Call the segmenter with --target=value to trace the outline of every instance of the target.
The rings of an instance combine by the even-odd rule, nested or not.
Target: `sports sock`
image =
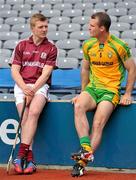
[[[91,149],[90,138],[87,136],[83,136],[85,137],[80,138],[80,144],[86,151],[93,152],[92,147]]]
[[[29,147],[30,145],[22,143],[21,143],[19,148],[18,155],[17,157],[20,158],[26,157],[29,150]]]
[[[29,162],[30,161],[34,162],[34,159],[32,150],[29,150],[27,154],[27,161]]]

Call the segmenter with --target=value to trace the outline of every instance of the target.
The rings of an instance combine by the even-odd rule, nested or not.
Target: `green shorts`
[[[120,94],[114,93],[110,91],[102,89],[98,89],[87,86],[86,85],[85,91],[89,93],[95,101],[97,104],[102,101],[108,101],[112,102],[115,106],[118,104],[119,104],[120,96]]]

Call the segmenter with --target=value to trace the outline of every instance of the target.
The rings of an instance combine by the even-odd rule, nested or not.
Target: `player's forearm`
[[[51,68],[47,70],[42,72],[41,76],[39,77],[34,85],[33,90],[35,92],[45,84],[46,84],[46,83],[50,76],[53,69],[54,68]]]
[[[89,78],[90,71],[88,70],[83,69],[81,73],[81,80],[82,82],[81,87],[81,91],[83,91],[89,82],[90,81]]]
[[[136,80],[136,67],[132,68],[128,73],[128,75],[127,82],[125,94],[130,94],[130,96],[133,90],[134,84]]]
[[[33,88],[34,93],[35,92],[44,85],[47,81],[49,77],[50,76],[45,76],[41,75],[36,82]]]

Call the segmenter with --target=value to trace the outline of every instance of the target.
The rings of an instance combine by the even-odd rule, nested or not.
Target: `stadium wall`
[[[73,105],[69,102],[50,102],[44,109],[40,117],[38,128],[35,138],[34,149],[35,158],[36,162],[40,165],[48,165],[71,166],[74,162],[70,158],[70,153],[77,151],[79,147],[79,143],[78,139],[74,125],[74,118]],[[95,159],[93,163],[88,165],[96,167],[117,168],[129,168],[136,169],[136,106],[136,101],[133,104],[127,107],[119,106],[112,115],[104,130],[102,142],[95,154]],[[6,164],[10,153],[15,136],[15,129],[18,123],[18,116],[14,102],[6,102],[0,101],[0,164]],[[93,113],[88,112],[87,115],[90,121],[90,127],[92,122]],[[16,151],[19,145],[20,139],[18,138]]]

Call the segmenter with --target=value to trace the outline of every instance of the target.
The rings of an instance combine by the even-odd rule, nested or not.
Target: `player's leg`
[[[75,125],[79,138],[83,137],[84,136],[88,136],[89,130],[90,130],[88,122],[86,115],[87,110],[88,111],[96,108],[96,103],[93,99],[88,93],[89,92],[82,92],[79,96],[77,100],[74,104],[75,120]]]
[[[38,120],[41,113],[47,101],[48,97],[48,85],[45,85],[39,89],[36,93],[29,107],[29,112],[28,116],[27,121],[24,128],[24,133],[22,137],[22,142],[25,141],[25,143],[30,144],[29,150],[27,156],[26,162],[26,166],[24,170],[24,174],[31,174],[36,171],[36,163],[35,165],[32,149],[33,137],[34,137],[37,127]],[[28,130],[29,129],[29,134],[27,133],[26,135],[26,133]],[[31,127],[31,129],[28,128],[29,127]]]
[[[102,137],[103,129],[109,118],[118,103],[119,103],[120,97],[119,93],[115,93],[105,90],[97,90],[97,92],[98,96],[99,96],[97,100],[98,104],[97,109],[95,113],[92,127],[91,142],[94,151],[95,151],[99,145]]]
[[[114,104],[108,101],[103,101],[98,104],[97,109],[94,116],[92,128],[91,140],[91,144],[94,151],[96,150],[100,143],[102,136],[103,129],[109,118],[115,107]]]
[[[26,155],[27,152],[26,147],[25,147],[21,144],[20,144],[17,156],[13,162],[15,172],[19,173],[19,174],[23,173],[23,169],[25,161]],[[21,129],[22,127],[25,122],[27,118],[28,110],[28,108],[26,107],[22,121],[21,125]],[[20,115],[22,109],[22,105],[24,104],[21,103],[17,105],[17,107],[19,115]],[[25,149],[24,150],[24,151],[21,150]]]
[[[19,148],[17,157],[16,158],[13,162],[15,171],[19,174],[25,173],[24,172],[24,168],[25,170],[26,175],[28,173],[33,173],[31,172],[36,171],[36,166],[34,162],[34,158],[32,150],[32,142],[30,146],[30,147],[27,145],[23,143],[22,144],[22,139],[21,142],[21,143]],[[22,123],[22,127],[24,126],[27,120],[29,108],[27,106],[25,112],[24,117]],[[17,107],[19,114],[20,114],[22,108],[22,104],[18,104]],[[30,167],[28,168],[26,170],[26,167]],[[21,135],[22,137],[22,134]]]
[[[23,146],[21,143],[19,149],[17,156],[14,160],[13,163],[15,172],[19,174],[22,174],[23,173],[23,169],[25,161],[25,157],[27,152],[25,151],[26,147],[23,147]],[[23,91],[16,85],[14,89],[16,104],[19,116],[21,115],[22,110],[23,106],[24,96]],[[22,127],[25,123],[27,119],[28,111],[28,107],[25,107],[25,111],[23,117],[21,125],[21,129]],[[24,151],[22,151],[23,149],[24,149]]]
[[[76,163],[73,167],[73,169],[71,175],[74,176],[80,176],[84,174],[84,173],[85,165],[86,167],[88,161],[92,161],[93,159],[93,150],[92,150],[89,136],[89,132],[90,130],[88,121],[86,116],[86,112],[95,108],[96,107],[96,103],[94,99],[92,98],[88,92],[82,92],[79,96],[77,100],[74,105],[75,115],[75,125],[80,141],[81,148],[77,153],[73,153],[72,156],[72,157],[76,162]]]
[[[30,174],[36,171],[36,166],[33,160],[33,156],[32,152],[30,148],[31,143],[32,145],[33,139],[33,138],[35,134],[37,127],[39,117],[42,111],[44,106],[45,106],[46,100],[44,96],[40,94],[36,94],[38,95],[35,95],[29,107],[29,111],[27,120],[22,129],[22,144],[26,144],[29,145],[29,150],[27,154],[27,164],[24,170],[25,175],[26,174]]]
[[[46,102],[45,98],[41,95],[35,95],[29,107],[29,110],[27,120],[23,126],[22,129],[22,143],[29,144],[29,146],[32,142],[35,132],[37,127],[38,119],[43,108]]]

